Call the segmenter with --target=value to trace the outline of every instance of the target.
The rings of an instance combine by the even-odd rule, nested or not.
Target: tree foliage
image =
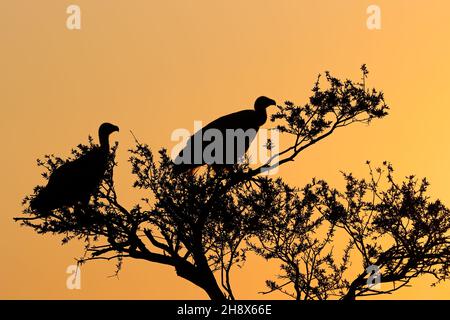
[[[63,235],[63,243],[76,238],[85,243],[85,251],[79,262],[118,259],[117,272],[126,257],[172,266],[178,275],[203,289],[212,300],[235,299],[231,276],[233,267],[243,267],[250,252],[280,263],[280,273],[267,282],[268,289],[265,294],[278,291],[298,300],[327,299],[335,297],[353,299],[358,296],[387,293],[406,285],[415,277],[431,273],[439,283],[449,276],[449,235],[450,220],[447,208],[439,201],[432,201],[426,196],[427,182],[418,180],[413,176],[400,183],[394,181],[392,167],[387,163],[383,169],[370,170],[370,178],[366,181],[345,173],[346,189],[339,192],[324,181],[315,179],[303,188],[292,187],[282,180],[259,175],[266,167],[274,168],[294,159],[304,150],[330,135],[337,129],[356,123],[367,123],[387,115],[388,106],[384,102],[383,92],[366,89],[367,68],[362,66],[362,82],[342,81],[326,73],[326,85],[322,87],[318,77],[308,103],[298,106],[288,100],[271,119],[283,135],[291,137],[292,144],[276,154],[265,164],[254,169],[246,165],[236,165],[231,171],[215,172],[208,168],[201,174],[174,174],[172,162],[165,149],[161,149],[156,158],[149,146],[138,141],[130,151],[129,160],[135,180],[134,187],[146,195],[142,200],[131,208],[126,208],[119,203],[113,174],[117,145],[113,148],[107,176],[87,208],[68,207],[55,210],[48,216],[40,216],[29,208],[29,202],[41,187],[36,187],[34,195],[24,198],[24,215],[15,219],[38,232]],[[393,289],[378,291],[366,287],[367,275],[365,268],[370,265],[378,265],[382,271],[382,282],[396,284]],[[37,164],[45,169],[44,179],[66,160],[52,156],[48,156]],[[89,145],[80,145],[73,153],[72,158],[77,158],[93,147],[91,138]],[[362,261],[356,276],[349,274],[351,261]],[[343,245],[338,255],[334,246],[339,242]],[[346,235],[346,241],[340,241],[341,234]]]

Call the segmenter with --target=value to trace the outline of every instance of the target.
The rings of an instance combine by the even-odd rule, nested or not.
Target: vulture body
[[[244,110],[223,116],[213,121],[207,125],[190,137],[186,145],[175,160],[174,171],[177,173],[192,172],[200,166],[207,164],[212,166],[215,170],[220,168],[224,169],[229,168],[240,161],[247,151],[261,126],[266,122],[267,118],[266,108],[272,105],[276,105],[275,101],[264,96],[257,98],[254,104],[254,109]],[[214,158],[219,160],[212,163],[206,162],[203,156],[205,149],[209,147],[211,149],[211,144],[216,143],[214,135],[219,133],[222,135],[221,148],[218,149],[221,154]],[[227,130],[231,130],[237,133],[244,133],[233,137],[227,134]],[[211,135],[207,137],[209,131]]]
[[[99,129],[99,137],[100,145],[96,146],[78,159],[65,163],[53,171],[49,178],[47,185],[39,191],[36,197],[31,200],[30,208],[42,215],[48,215],[51,210],[67,206],[77,205],[86,206],[89,202],[91,196],[98,188],[105,175],[107,168],[110,149],[109,142],[109,135],[114,132],[120,130],[117,126],[107,123],[103,123]]]

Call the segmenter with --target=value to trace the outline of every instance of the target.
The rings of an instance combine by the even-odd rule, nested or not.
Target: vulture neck
[[[255,108],[256,115],[257,121],[259,126],[263,125],[266,122],[267,118],[267,113],[265,108]]]
[[[100,147],[103,151],[108,152],[109,152],[110,145],[109,144],[109,134],[107,134],[101,133],[99,136],[100,143]]]

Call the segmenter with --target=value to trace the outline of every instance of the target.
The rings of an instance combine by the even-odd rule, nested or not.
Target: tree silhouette
[[[212,300],[235,299],[231,276],[234,267],[243,266],[249,251],[281,262],[281,285],[272,280],[267,281],[268,292],[280,291],[296,299],[325,299],[335,296],[351,299],[362,295],[386,293],[405,285],[413,278],[426,273],[434,275],[439,282],[448,278],[449,219],[448,210],[438,201],[431,202],[425,194],[427,182],[420,183],[412,176],[400,185],[394,182],[391,166],[387,165],[385,170],[371,171],[371,180],[359,180],[348,174],[344,175],[347,185],[344,193],[332,188],[326,182],[314,180],[303,188],[290,187],[281,179],[272,179],[260,173],[293,160],[304,150],[330,135],[337,129],[359,122],[364,123],[386,116],[388,108],[384,101],[382,92],[366,89],[367,68],[362,65],[362,82],[342,81],[325,72],[326,85],[323,89],[318,78],[308,103],[298,106],[289,101],[278,107],[278,111],[271,119],[277,127],[292,143],[258,167],[252,168],[247,164],[235,165],[232,170],[215,172],[208,167],[203,174],[177,174],[165,149],[160,149],[157,159],[147,145],[136,140],[136,144],[130,151],[130,162],[135,179],[134,187],[147,194],[142,201],[129,209],[120,204],[116,193],[113,173],[117,143],[112,149],[110,164],[104,181],[87,208],[67,207],[53,210],[51,214],[43,216],[29,208],[29,204],[40,187],[36,187],[35,194],[24,198],[24,216],[14,218],[39,233],[62,234],[64,243],[77,238],[85,243],[85,252],[79,263],[95,260],[118,260],[117,269],[119,273],[124,258],[133,258],[172,266],[178,275],[203,289]],[[366,286],[367,276],[365,268],[370,265],[378,265],[382,271],[382,283],[401,283],[392,290],[375,291]],[[45,168],[44,178],[66,161],[54,156],[47,156],[37,164]],[[351,260],[356,253],[361,255],[362,268],[354,278],[346,278]],[[340,257],[335,257],[333,246],[339,233],[349,235]],[[91,138],[89,145],[80,145],[73,152],[72,158],[77,158],[94,147]],[[379,186],[382,173],[387,174],[387,189],[383,192]]]
[[[281,263],[280,285],[271,279],[266,282],[269,289],[265,294],[278,291],[298,300],[322,300],[332,297],[353,300],[358,296],[380,295],[393,292],[409,284],[412,279],[421,275],[430,274],[436,279],[434,285],[449,278],[450,236],[450,211],[438,200],[432,202],[426,194],[428,182],[411,176],[401,183],[395,182],[392,165],[386,163],[374,171],[368,162],[370,175],[368,180],[355,178],[352,174],[343,174],[346,184],[344,193],[332,188],[324,181],[314,181],[299,190],[290,187],[280,180],[264,180],[262,193],[273,196],[259,199],[252,189],[248,204],[253,211],[262,213],[260,223],[264,224],[251,246],[254,251],[266,259],[278,259]],[[379,270],[383,287],[375,289],[367,283],[371,274],[365,270],[370,266],[376,266]],[[349,273],[350,261],[357,261],[362,264],[356,276]],[[333,251],[337,241],[345,242],[339,255]]]

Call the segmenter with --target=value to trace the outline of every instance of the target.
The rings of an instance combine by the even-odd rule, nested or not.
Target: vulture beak
[[[271,99],[271,104],[267,106],[269,107],[270,106],[276,106],[276,101],[272,100]]]
[[[118,131],[120,131],[118,126],[116,126],[114,127],[114,131],[120,132]]]

